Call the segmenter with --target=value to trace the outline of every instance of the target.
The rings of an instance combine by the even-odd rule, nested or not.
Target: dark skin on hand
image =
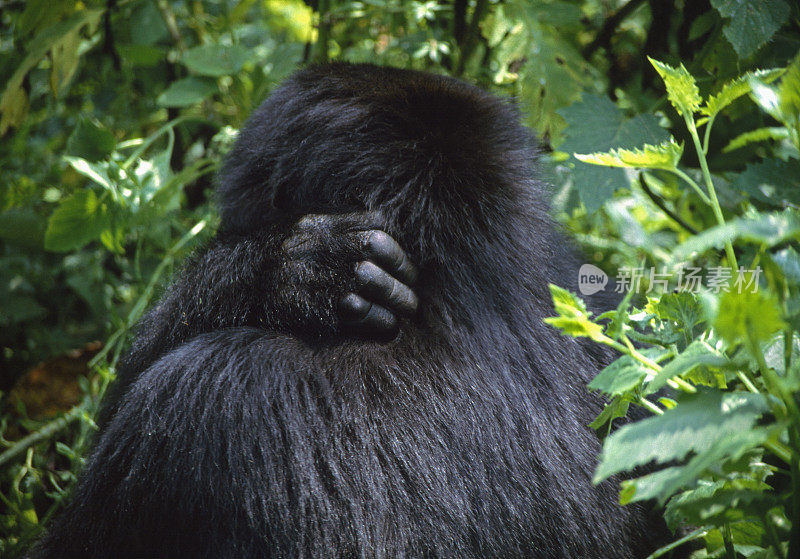
[[[372,224],[382,221],[377,216],[366,214],[325,215],[321,214],[311,214],[302,218],[295,226],[299,234],[285,241],[283,248],[290,253],[300,247],[307,235],[313,236],[315,231],[333,227],[340,221],[357,219],[365,225],[348,234],[348,240],[354,247],[353,253],[359,255],[353,266],[355,288],[344,295],[339,302],[338,316],[346,333],[383,340],[395,337],[399,330],[399,318],[411,318],[418,309],[418,297],[411,288],[417,279],[418,271],[407,254],[390,234],[378,228],[372,228]]]

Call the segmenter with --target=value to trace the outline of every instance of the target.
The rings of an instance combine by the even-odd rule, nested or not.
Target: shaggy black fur
[[[614,480],[595,487],[590,481],[600,444],[588,425],[602,405],[583,388],[607,358],[590,344],[563,337],[541,322],[552,313],[548,282],[574,288],[579,264],[547,215],[544,189],[533,177],[535,158],[532,139],[509,104],[458,80],[409,71],[338,64],[302,70],[269,97],[244,128],[220,180],[222,230],[144,322],[102,432],[69,509],[52,526],[35,557],[261,558],[266,557],[451,557],[631,558],[647,556],[667,535],[641,508],[618,506]],[[299,233],[291,227],[304,214],[345,214],[374,211],[419,267],[419,311],[390,343],[358,339],[338,331],[335,305],[352,280],[353,244],[345,242],[348,219],[315,234],[299,257],[287,258],[285,239]]]

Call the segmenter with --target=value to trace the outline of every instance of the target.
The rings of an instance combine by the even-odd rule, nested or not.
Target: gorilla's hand
[[[283,268],[284,282],[293,284],[295,290],[317,289],[319,294],[329,293],[327,306],[331,306],[337,324],[343,332],[378,338],[394,337],[398,330],[398,318],[412,316],[417,310],[418,298],[411,288],[417,276],[417,270],[406,253],[392,237],[380,228],[380,219],[371,213],[338,215],[308,215],[299,220],[283,243],[282,250],[286,260]]]

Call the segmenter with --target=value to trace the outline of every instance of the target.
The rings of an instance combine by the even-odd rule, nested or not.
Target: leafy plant
[[[800,263],[796,248],[800,235],[800,213],[793,209],[767,214],[752,208],[736,219],[725,218],[707,158],[712,125],[719,114],[739,98],[748,95],[783,127],[771,137],[787,140],[785,165],[792,166],[800,159],[800,146],[797,142],[800,81],[800,57],[785,70],[751,72],[724,85],[719,92],[704,99],[687,69],[651,61],[665,82],[668,98],[687,129],[700,166],[701,183],[682,168],[683,146],[672,137],[656,145],[575,155],[578,160],[595,165],[635,169],[650,182],[652,170],[666,171],[678,177],[711,210],[717,224],[678,243],[662,258],[662,272],[650,270],[645,304],[633,304],[638,279],[648,279],[645,268],[630,269],[621,284],[630,290],[617,309],[592,317],[581,300],[561,288],[550,286],[557,316],[545,320],[569,336],[583,336],[616,349],[623,355],[596,376],[588,388],[603,392],[612,399],[594,425],[607,435],[594,481],[649,465],[650,472],[622,482],[620,503],[654,499],[665,507],[665,517],[673,528],[686,524],[694,530],[680,541],[703,538],[706,556],[797,557],[800,551],[800,456],[800,335],[800,282],[796,272]],[[654,416],[608,432],[613,419],[624,416],[629,402],[647,408]],[[685,284],[691,261],[708,263],[705,284]],[[756,192],[752,167],[732,180]],[[761,184],[772,185],[793,178],[773,175]],[[676,291],[657,293],[652,289],[657,282]],[[761,167],[782,162],[777,159],[763,159]],[[669,552],[670,545],[653,556]]]

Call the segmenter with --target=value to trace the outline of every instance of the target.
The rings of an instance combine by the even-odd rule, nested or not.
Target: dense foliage
[[[214,172],[242,120],[276,84],[301,64],[332,59],[372,62],[452,74],[514,98],[543,141],[545,172],[553,186],[554,210],[587,251],[586,289],[615,288],[626,294],[619,308],[591,317],[577,295],[552,287],[557,315],[548,321],[569,335],[586,336],[620,350],[621,357],[588,386],[609,395],[609,405],[593,425],[606,441],[596,474],[597,480],[653,462],[659,468],[622,484],[621,503],[654,498],[679,539],[696,540],[698,557],[800,557],[800,381],[800,73],[800,7],[790,0],[718,0],[687,2],[628,0],[313,1],[275,0],[169,2],[165,0],[58,1],[0,2],[0,170],[0,383],[2,411],[0,468],[0,555],[20,556],[61,503],[83,461],[98,404],[135,322],[185,255],[212,232],[218,221],[208,198]],[[38,361],[104,339],[80,385],[81,400],[57,416],[32,412],[11,386]],[[651,418],[612,429],[631,404],[652,411]]]

